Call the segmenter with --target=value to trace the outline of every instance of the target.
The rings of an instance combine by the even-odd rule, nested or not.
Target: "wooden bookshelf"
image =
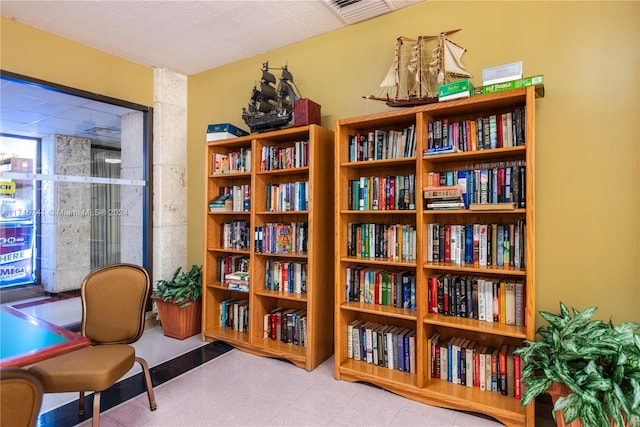
[[[333,354],[333,236],[331,232],[333,225],[333,131],[314,125],[310,125],[206,143],[206,175],[205,196],[206,202],[203,277],[203,312],[202,339],[209,341],[220,340],[252,354],[283,359],[309,371],[313,369]],[[275,253],[259,251],[256,242],[257,230],[273,223],[306,223],[306,251]],[[266,315],[278,307],[306,311],[306,346],[265,338],[264,320]],[[266,267],[271,262],[306,264],[306,292],[290,292],[265,288]],[[245,256],[249,261],[250,284],[248,292],[229,289],[219,280],[217,258]],[[291,207],[277,206],[267,209],[267,187],[281,185],[306,181],[306,206]],[[247,210],[209,212],[208,203],[219,194],[221,187],[250,185]],[[236,330],[232,327],[221,325],[221,302],[232,298],[248,300],[249,311],[245,330]],[[306,163],[279,165],[276,169],[264,170],[262,166],[264,147],[278,147],[291,153],[296,146],[305,153]],[[225,248],[221,241],[222,225],[235,221],[248,221],[248,248]],[[251,150],[250,171],[246,167],[220,174],[214,171],[216,154],[242,153]]]
[[[516,347],[522,344],[522,339],[535,339],[535,88],[517,90],[339,120],[335,124],[335,315],[335,378],[349,381],[366,381],[408,398],[433,405],[486,414],[507,425],[533,426],[535,419],[534,404],[522,408],[518,399],[493,391],[481,391],[478,386],[468,387],[431,376],[429,339],[437,332],[442,339],[459,337],[500,348],[504,344]],[[526,165],[526,206],[507,209],[502,205],[451,210],[427,210],[422,195],[422,189],[429,185],[430,173],[475,168],[491,163],[511,165],[510,161]],[[429,308],[429,278],[434,275],[453,275],[518,280],[524,283],[524,326],[520,326],[431,312]],[[523,222],[523,266],[499,265],[480,266],[472,263],[448,263],[429,259],[428,224],[510,224],[518,221]],[[429,142],[429,123],[444,119],[450,122],[472,120],[490,115],[504,114],[517,108],[524,109],[526,145],[442,154],[422,155]],[[366,362],[349,356],[349,326],[354,321],[371,322],[415,331],[415,362],[412,370],[405,372]],[[399,308],[347,299],[347,272],[357,267],[391,271],[408,271],[415,276],[415,309]],[[411,224],[416,230],[415,259],[391,261],[387,258],[367,258],[349,253],[351,223]],[[400,175],[415,174],[415,210],[361,210],[353,208],[350,193],[354,180],[374,175]],[[378,130],[399,131],[414,126],[416,138],[416,154],[405,158],[352,161],[350,150],[352,136]]]

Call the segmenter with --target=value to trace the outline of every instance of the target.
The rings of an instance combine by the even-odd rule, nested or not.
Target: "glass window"
[[[120,101],[9,78],[3,75],[0,88],[3,101],[0,123],[0,132],[3,136],[0,147],[0,181],[3,189],[0,225],[0,289],[26,283],[42,285],[44,291],[55,294],[79,289],[83,279],[93,269],[113,263],[126,262],[149,267],[150,205],[148,138],[150,133],[150,109]]]

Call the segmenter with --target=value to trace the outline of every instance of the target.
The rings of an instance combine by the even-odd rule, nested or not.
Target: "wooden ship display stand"
[[[510,387],[520,383],[512,379],[494,392],[486,381],[491,372],[466,364],[455,366],[453,376],[447,374],[455,361],[442,362],[449,348],[474,360],[477,355],[484,354],[483,366],[494,356],[504,352],[507,361],[510,351],[535,337],[535,109],[536,87],[419,106],[340,120],[335,124],[335,377],[342,380],[368,382],[405,397],[432,405],[486,414],[509,426],[534,426],[535,405],[522,406]],[[495,253],[486,258],[486,250],[497,250],[490,240],[482,250],[485,258],[466,252],[476,241],[462,243],[465,234],[449,234],[446,259],[440,253],[442,233],[434,228],[461,230],[470,225],[493,230],[510,230],[518,236],[508,262],[495,260]],[[458,286],[448,300],[440,300],[445,281],[450,291],[456,283],[481,283],[487,297],[487,282],[501,290],[513,283],[521,288],[518,325],[505,314],[504,299],[496,299],[498,318],[488,318],[488,307],[493,317],[493,300],[479,307],[476,287],[461,296],[465,289]],[[504,197],[485,200],[470,185],[487,185],[482,179],[483,172],[496,169],[519,173],[518,206],[503,204],[498,210],[488,202],[505,202]],[[492,119],[517,116],[520,139],[489,146],[468,131]],[[461,171],[466,171],[465,206],[428,208],[422,196],[423,190],[434,185],[463,184]],[[433,128],[446,122],[457,145],[466,140],[466,146],[449,153],[426,155],[434,142]],[[389,143],[391,135],[406,134],[415,138],[407,150],[398,150]],[[406,195],[388,190],[388,182],[403,183],[403,191],[409,191],[408,205],[391,199]],[[463,366],[471,377],[460,377]],[[468,208],[473,193],[474,210]],[[475,373],[485,381],[482,388]],[[499,133],[510,132],[507,126]],[[447,180],[457,176],[458,182]],[[447,140],[440,135],[440,144]],[[468,304],[477,304],[474,311]]]
[[[206,143],[206,157],[205,199],[213,207],[204,212],[205,236],[204,246],[202,339],[208,341],[221,340],[239,349],[256,355],[283,359],[310,371],[333,354],[333,234],[327,231],[333,228],[333,131],[314,124]],[[232,200],[230,209],[215,202],[221,195]]]

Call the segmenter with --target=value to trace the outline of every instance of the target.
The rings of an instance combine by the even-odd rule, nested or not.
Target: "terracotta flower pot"
[[[201,300],[195,302],[184,308],[180,308],[180,305],[169,301],[164,301],[159,297],[152,295],[152,299],[155,300],[165,336],[180,339],[185,339],[201,332]]]
[[[547,391],[547,392],[551,397],[554,407],[559,397],[564,396],[568,396],[570,392],[569,388],[563,384],[554,382],[551,386]],[[582,427],[582,422],[581,424],[580,418],[578,418],[569,424],[565,424],[563,416],[563,411],[561,410],[555,412],[556,423],[558,427]]]
[[[563,384],[554,382],[551,386],[546,392],[551,396],[552,402],[554,406],[558,398],[562,396],[568,396],[571,392],[567,386]],[[561,411],[556,411],[556,423],[558,427],[583,427],[579,417],[570,423],[566,424],[563,417],[563,411],[559,410]],[[617,427],[613,420],[610,421],[611,427]],[[625,426],[628,427],[630,426],[629,422],[625,418]]]

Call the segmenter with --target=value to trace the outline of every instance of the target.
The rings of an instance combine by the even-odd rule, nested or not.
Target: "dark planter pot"
[[[202,304],[201,300],[195,302],[184,308],[180,308],[180,304],[176,304],[171,301],[164,301],[159,297],[152,295],[152,299],[156,302],[161,323],[163,328],[164,334],[166,336],[182,340],[197,334],[201,332],[201,320]]]

